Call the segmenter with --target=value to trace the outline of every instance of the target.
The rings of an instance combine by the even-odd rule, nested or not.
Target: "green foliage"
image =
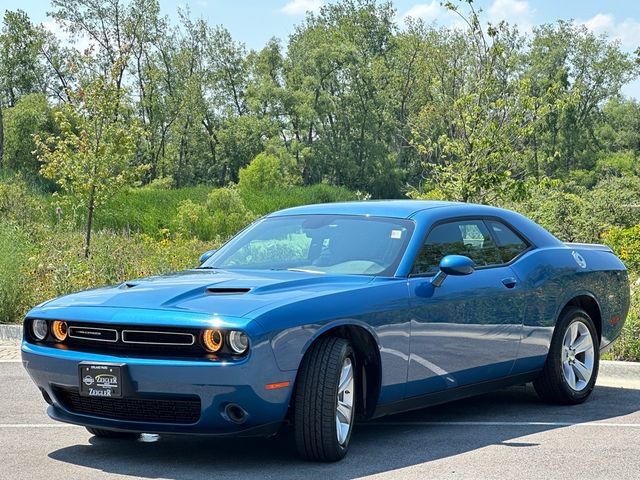
[[[258,215],[264,215],[274,211],[295,206],[319,203],[330,203],[342,201],[350,201],[359,199],[356,194],[344,188],[323,184],[317,184],[312,186],[304,187],[278,188],[274,190],[266,191],[251,191],[241,190],[240,193],[245,205]]]
[[[399,198],[408,186],[423,192],[437,189],[447,198],[490,202],[522,198],[528,177],[566,179],[590,189],[607,175],[625,175],[640,152],[638,102],[621,98],[621,87],[637,76],[640,65],[615,42],[570,22],[541,25],[525,36],[506,23],[488,26],[472,2],[456,2],[459,25],[448,30],[413,19],[400,26],[392,3],[373,0],[344,0],[329,3],[300,23],[286,44],[272,39],[259,51],[249,51],[224,28],[212,26],[181,9],[174,23],[162,14],[158,0],[133,0],[129,3],[53,0],[51,16],[73,35],[102,39],[86,52],[62,46],[52,33],[33,25],[22,11],[6,13],[0,46],[0,107],[12,106],[23,96],[36,92],[46,95],[62,109],[78,104],[77,94],[94,82],[97,71],[107,76],[120,98],[112,101],[125,111],[113,116],[119,123],[143,130],[126,162],[133,170],[146,165],[141,179],[146,183],[171,178],[173,187],[207,184],[221,187],[240,182],[240,171],[252,190],[263,182],[273,185],[284,173],[284,184],[328,183],[369,193],[375,198]],[[625,151],[625,159],[611,156]],[[272,155],[281,161],[277,170]]]
[[[175,220],[175,228],[178,233],[187,237],[193,237],[205,240],[213,240],[224,241],[242,229],[254,219],[255,215],[246,208],[236,188],[221,188],[211,191],[207,197],[205,204],[199,204],[187,199],[180,203]]]
[[[209,213],[205,205],[198,204],[188,199],[179,204],[174,223],[175,227],[175,231],[184,236],[190,238],[198,238],[206,240],[210,240],[215,237],[214,222]]]
[[[239,176],[239,190],[250,191],[272,190],[278,188],[291,186],[299,182],[299,176],[296,175],[295,168],[295,160],[292,154],[282,148],[280,148],[272,152],[262,152],[253,159],[247,167],[240,169]]]
[[[0,221],[9,221],[22,226],[30,225],[34,222],[39,222],[43,217],[43,207],[39,201],[27,192],[27,187],[24,181],[18,176],[13,176],[8,183],[0,182]]]
[[[15,225],[2,220],[0,224],[0,323],[10,321],[18,317],[29,303],[25,301],[24,293],[28,288],[28,283],[24,272],[30,247],[27,236]]]
[[[76,93],[75,102],[66,104],[54,115],[59,133],[43,139],[39,134],[34,136],[34,140],[39,150],[39,157],[43,164],[41,171],[45,177],[56,181],[75,207],[86,208],[87,212],[85,247],[85,256],[89,256],[90,237],[94,210],[103,204],[106,199],[122,188],[133,183],[141,174],[143,167],[131,168],[128,162],[135,151],[137,139],[143,132],[135,123],[127,125],[121,120],[127,112],[121,103],[123,92],[113,81],[104,77],[98,77]]]
[[[233,235],[253,221],[255,216],[245,205],[236,188],[229,187],[214,190],[207,196],[206,209],[211,218],[212,222],[213,231],[217,238],[225,240]]]
[[[603,234],[603,241],[613,249],[616,254],[625,264],[627,268],[635,272],[640,271],[640,224],[629,228],[613,227]]]
[[[14,171],[18,171],[33,178],[39,173],[40,164],[34,153],[36,146],[32,135],[39,134],[51,134],[55,132],[53,113],[45,94],[35,93],[22,96],[12,108],[7,109],[4,113],[4,143],[3,166]]]
[[[25,12],[21,10],[12,11],[6,10],[4,14],[2,31],[0,35],[0,97],[0,103],[6,103],[10,106],[14,106],[20,97],[27,94],[41,91],[45,85],[45,73],[44,68],[38,57],[44,42],[43,32],[34,26]]]
[[[529,186],[526,200],[510,207],[524,214],[548,230],[564,242],[592,242],[598,240],[598,230],[587,196],[586,188],[576,186],[566,186],[559,182],[546,180]]]
[[[638,288],[640,285],[637,279],[632,281],[631,292],[631,308],[620,336],[613,345],[606,358],[615,360],[636,362],[640,361],[640,301]]]
[[[172,228],[172,223],[177,213],[180,203],[186,200],[190,200],[196,203],[204,204],[211,187],[202,186],[173,189],[158,188],[150,187],[127,189],[117,193],[112,198],[108,199],[102,208],[100,215],[96,217],[94,224],[96,230],[107,229],[119,231],[128,231],[145,233],[152,236],[157,236],[159,231],[163,229]]]
[[[104,231],[96,233],[91,257],[87,258],[83,255],[83,234],[76,231],[59,231],[43,235],[39,242],[40,248],[34,249],[28,264],[23,270],[21,285],[38,285],[38,288],[23,288],[23,307],[32,306],[45,300],[61,295],[101,285],[116,284],[128,279],[176,271],[197,266],[197,259],[202,252],[217,245],[190,239],[165,237],[157,240],[143,234],[126,234]],[[20,316],[12,316],[8,320],[19,320]]]

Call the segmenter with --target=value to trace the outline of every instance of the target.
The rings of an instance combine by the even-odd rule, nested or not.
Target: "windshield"
[[[315,273],[370,275],[393,275],[413,230],[413,222],[409,220],[381,217],[336,215],[300,215],[266,218],[257,222],[242,232],[225,245],[201,266],[205,268],[287,270]]]

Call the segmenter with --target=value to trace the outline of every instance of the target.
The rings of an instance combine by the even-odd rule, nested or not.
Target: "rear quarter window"
[[[491,230],[496,241],[497,246],[504,263],[508,263],[529,248],[529,243],[524,240],[521,236],[503,223],[493,220],[488,220],[487,224]]]

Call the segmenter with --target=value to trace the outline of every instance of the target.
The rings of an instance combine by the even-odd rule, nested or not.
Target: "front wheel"
[[[313,345],[303,360],[297,381],[294,404],[294,430],[297,449],[300,456],[306,460],[330,462],[342,459],[348,451],[353,426],[356,403],[355,356],[352,348],[348,341],[342,338],[328,337],[319,340]]]
[[[550,403],[563,404],[578,404],[584,402],[590,395],[594,387],[599,367],[599,343],[594,323],[588,314],[582,309],[575,307],[566,311],[561,317],[556,327],[546,362],[542,372],[533,383],[535,389],[540,398]]]

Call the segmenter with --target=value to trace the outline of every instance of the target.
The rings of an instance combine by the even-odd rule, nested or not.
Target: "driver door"
[[[436,225],[427,236],[408,283],[410,300],[411,323],[409,368],[406,395],[410,397],[504,377],[509,375],[516,359],[521,335],[525,305],[525,296],[514,271],[504,261],[505,252],[496,242],[493,224],[480,219],[463,219],[442,222]],[[465,255],[474,260],[477,270],[466,276],[448,276],[439,287],[434,287],[430,281],[437,272],[440,259],[449,254]],[[521,248],[527,249],[524,242]]]

